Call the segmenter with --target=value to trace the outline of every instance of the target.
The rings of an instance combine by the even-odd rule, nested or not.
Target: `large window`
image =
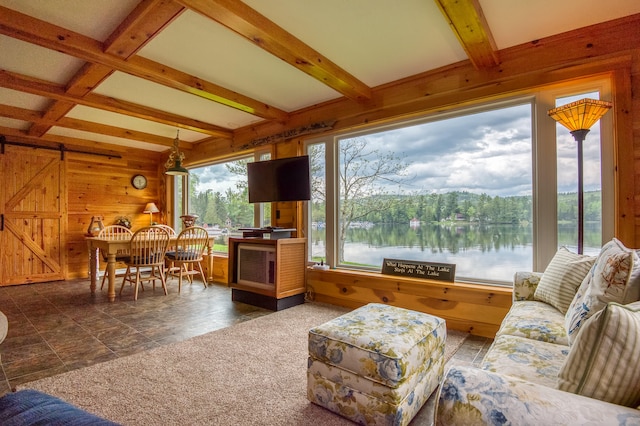
[[[576,219],[574,203],[576,192],[568,170],[577,168],[575,154],[558,128],[558,145],[553,137],[556,123],[546,115],[546,110],[579,97],[597,97],[599,92],[574,90],[568,94],[559,91],[531,94],[518,100],[441,114],[364,131],[314,139],[308,142],[307,150],[312,161],[313,192],[309,210],[310,259],[317,262],[322,260],[334,267],[379,270],[385,258],[456,264],[456,279],[501,284],[511,282],[514,272],[521,270],[542,270],[560,245],[572,246]],[[602,230],[603,215],[600,180],[595,178],[589,189],[589,227],[595,231],[585,240],[592,250],[598,250],[605,235]],[[592,154],[585,157],[591,171],[597,175],[607,168]],[[589,137],[593,154],[600,149],[599,132],[593,128]]]
[[[256,160],[265,160],[271,156],[267,153],[260,153],[255,156],[242,157],[227,161],[190,169],[190,173],[187,179],[188,190],[188,196],[182,205],[178,205],[176,211],[197,216],[196,225],[206,227],[210,234],[216,237],[214,250],[218,252],[228,252],[228,237],[233,236],[241,236],[240,228],[265,226],[271,223],[271,207],[269,203],[255,205],[248,202],[247,172],[247,163]],[[181,183],[177,187],[183,192]],[[175,197],[178,202],[183,198]]]

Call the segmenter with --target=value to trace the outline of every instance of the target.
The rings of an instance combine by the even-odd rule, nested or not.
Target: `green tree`
[[[340,141],[339,148],[340,161],[338,178],[340,195],[339,200],[339,260],[344,261],[344,247],[347,229],[355,222],[362,220],[373,213],[388,211],[397,203],[397,197],[387,197],[388,191],[384,189],[390,183],[400,183],[407,166],[401,159],[391,152],[384,152],[368,149],[366,138],[353,138]]]

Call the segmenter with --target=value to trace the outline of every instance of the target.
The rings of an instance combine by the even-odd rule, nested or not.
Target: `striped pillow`
[[[640,300],[640,259],[636,251],[625,247],[618,239],[614,238],[603,246],[592,268],[577,291],[575,296],[565,316],[565,324],[570,346],[575,339],[581,325],[592,315],[603,308],[609,302],[616,302],[624,305]]]
[[[636,408],[640,403],[640,342],[640,302],[623,305],[611,302],[602,310],[593,315],[581,328],[559,373],[558,384],[559,389],[616,404]]]
[[[553,306],[565,315],[574,297],[576,292],[595,261],[596,257],[576,254],[570,251],[565,247],[561,247],[557,252],[544,272],[534,293],[534,299],[540,301],[545,302]]]

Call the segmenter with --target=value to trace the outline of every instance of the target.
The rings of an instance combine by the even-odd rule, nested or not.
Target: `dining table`
[[[90,285],[91,295],[95,294],[97,283],[99,264],[99,251],[101,250],[106,253],[107,259],[106,272],[108,275],[108,300],[111,302],[115,301],[116,294],[115,292],[116,270],[116,254],[121,251],[129,250],[130,240],[124,239],[112,239],[93,237],[86,237],[89,252],[90,266]],[[213,262],[213,243],[215,237],[210,235],[207,246],[207,282],[212,281]],[[169,241],[169,247],[175,246],[177,240],[177,236],[172,236]]]

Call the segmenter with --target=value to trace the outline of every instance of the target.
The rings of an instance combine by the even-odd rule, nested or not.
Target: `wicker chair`
[[[169,242],[170,238],[169,233],[165,230],[159,227],[150,226],[139,230],[132,235],[130,242],[130,254],[129,258],[126,262],[127,268],[120,291],[120,295],[127,281],[135,285],[134,300],[137,300],[138,294],[138,287],[144,282],[152,281],[155,290],[155,280],[160,280],[165,294],[167,294],[164,266],[164,260]]]
[[[114,240],[130,240],[133,234],[133,233],[129,228],[119,225],[108,225],[101,230],[98,235],[98,238]],[[129,257],[129,250],[119,250],[116,254],[116,262],[125,262]],[[108,276],[108,269],[105,267],[101,283],[101,290]],[[107,254],[101,251],[101,255],[104,261],[107,262]]]
[[[180,293],[183,277],[186,276],[191,284],[193,275],[201,275],[205,289],[207,286],[207,281],[201,263],[203,259],[204,250],[207,246],[209,238],[207,230],[201,227],[189,227],[180,232],[177,238],[174,251],[167,252],[166,259],[170,265],[168,274],[171,276],[178,276],[179,283],[178,284]]]

